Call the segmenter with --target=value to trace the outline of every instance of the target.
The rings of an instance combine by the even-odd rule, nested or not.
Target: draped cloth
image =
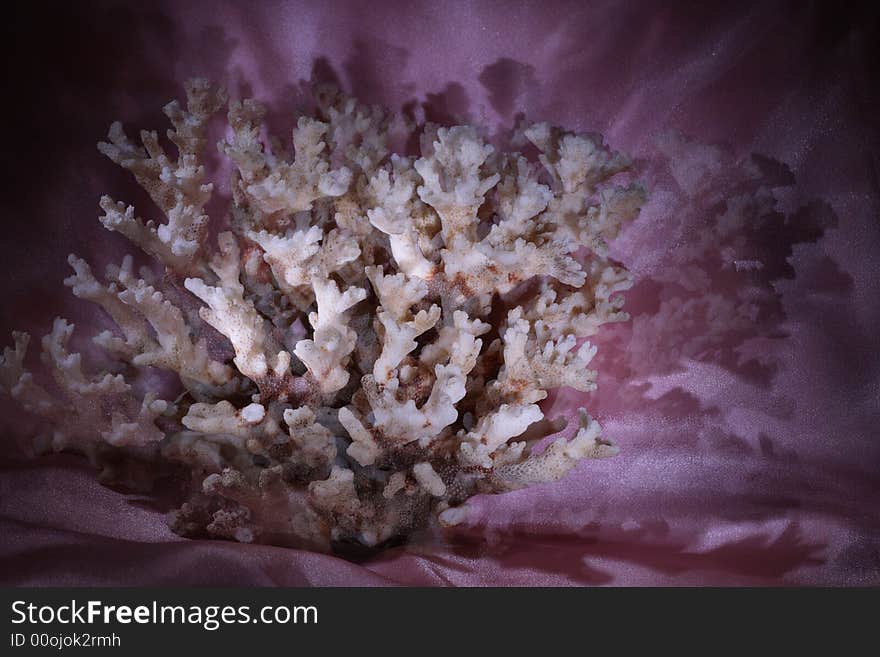
[[[115,118],[134,128],[163,128],[162,104],[182,94],[181,81],[200,74],[225,84],[233,97],[254,96],[269,104],[269,121],[280,133],[293,125],[296,106],[308,103],[305,80],[335,81],[364,101],[417,112],[443,124],[467,119],[498,135],[520,115],[580,131],[599,131],[613,148],[636,156],[651,197],[639,220],[624,232],[611,254],[631,266],[638,283],[628,295],[629,324],[606,326],[596,338],[600,390],[585,396],[562,390],[543,406],[550,415],[586,406],[621,450],[617,458],[582,464],[562,482],[475,500],[466,525],[446,535],[430,529],[378,554],[345,558],[278,547],[179,538],[166,527],[167,496],[126,493],[100,486],[86,460],[68,454],[23,460],[12,445],[31,425],[4,399],[0,429],[9,438],[0,478],[0,582],[17,585],[730,585],[880,585],[880,353],[877,349],[880,213],[878,89],[869,72],[880,42],[876,9],[805,3],[591,3],[537,2],[374,3],[260,2],[74,3],[48,24],[16,13],[7,53],[16,99],[7,98],[2,335],[19,328],[45,334],[55,314],[70,317],[86,335],[108,321],[61,286],[70,250],[99,265],[120,260],[127,244],[95,221],[102,192],[132,201],[149,218],[147,201],[93,146]],[[758,177],[748,195],[774,188],[778,213],[722,238],[714,219],[743,191],[735,179],[739,163],[755,163]],[[698,144],[714,144],[727,162],[711,170],[710,190],[687,194],[687,154],[664,155],[658,144],[672,131]],[[724,268],[724,244],[749,256]],[[711,319],[689,324],[682,301]],[[754,304],[725,305],[723,299],[750,299]]]

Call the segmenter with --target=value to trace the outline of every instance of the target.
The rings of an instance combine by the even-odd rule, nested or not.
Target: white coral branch
[[[458,417],[457,403],[465,396],[465,377],[458,366],[437,364],[434,370],[435,378],[429,397],[422,406],[418,408],[413,398],[402,401],[397,398],[398,380],[393,378],[379,391],[375,389],[375,382],[370,380],[367,394],[373,410],[375,427],[381,431],[384,436],[397,443],[402,444],[418,441],[420,446],[425,447]]]
[[[71,288],[73,294],[79,298],[88,300],[101,306],[110,316],[123,332],[124,340],[120,340],[111,333],[105,332],[96,336],[95,341],[104,347],[132,358],[154,342],[149,332],[148,323],[143,316],[134,310],[119,297],[119,287],[112,282],[104,286],[96,280],[87,262],[71,253],[68,257],[68,262],[74,270],[74,274],[64,280],[64,284]],[[117,273],[125,279],[130,275],[133,259],[127,255]]]
[[[219,148],[237,165],[242,181],[241,189],[247,197],[262,212],[268,215],[279,214],[286,216],[311,209],[314,202],[320,198],[340,196],[346,192],[351,181],[351,171],[345,167],[332,169],[325,139],[328,124],[305,117],[300,118],[293,132],[294,162],[287,162],[275,157],[267,157],[259,140],[260,124],[265,111],[257,102],[236,103],[230,104],[229,119],[234,131],[233,140],[219,143]]]
[[[223,400],[215,404],[201,403],[192,404],[189,408],[187,413],[182,419],[183,425],[189,429],[204,434],[219,434],[236,436],[242,438],[252,438],[265,433],[272,435],[279,433],[279,427],[266,412],[266,408],[258,403],[253,403],[241,409],[236,409],[229,401]]]
[[[596,352],[596,348],[587,341],[575,350],[577,339],[570,334],[555,339],[538,335],[529,321],[523,318],[522,307],[517,307],[508,314],[508,327],[503,334],[504,347],[503,352],[504,364],[497,379],[493,384],[493,390],[503,398],[532,403],[544,398],[548,389],[566,386],[585,392],[594,391],[596,371],[586,369]]]
[[[343,388],[348,381],[349,375],[346,366],[357,341],[357,334],[347,326],[349,308],[366,298],[366,292],[363,288],[351,287],[341,293],[335,281],[314,279],[313,284],[318,308],[317,312],[310,313],[309,321],[313,329],[313,338],[298,341],[294,350],[295,355],[304,363],[324,394],[333,393]]]
[[[501,174],[484,172],[483,167],[488,157],[494,152],[494,148],[481,140],[474,128],[467,126],[457,126],[450,128],[441,128],[437,130],[432,153],[415,161],[414,167],[424,181],[417,191],[422,201],[433,207],[441,217],[443,241],[450,247],[456,243],[458,236],[463,236],[471,242],[475,233],[477,212],[487,192],[498,183]]]
[[[541,483],[555,481],[562,478],[583,459],[606,458],[617,454],[618,449],[609,442],[601,437],[601,426],[588,415],[584,409],[579,409],[580,419],[580,428],[571,440],[560,438],[551,443],[542,453],[528,456],[519,462],[501,466],[495,469],[494,474],[507,490],[513,490]]]
[[[105,227],[119,231],[148,253],[158,258],[171,268],[186,271],[204,240],[208,219],[203,209],[212,196],[213,184],[204,182],[206,168],[200,163],[208,121],[226,102],[225,92],[213,89],[205,79],[188,81],[186,88],[188,100],[185,111],[176,100],[165,106],[165,112],[175,128],[168,131],[168,138],[177,146],[178,156],[174,162],[160,144],[156,132],[141,131],[142,147],[134,145],[125,134],[119,122],[112,123],[107,141],[98,144],[99,151],[132,174],[166,216],[168,222],[158,225],[145,223],[134,217],[133,209],[113,202],[109,197],[102,198],[101,205],[106,214],[103,220]]]
[[[459,454],[459,458],[464,465],[491,468],[493,464],[492,457],[493,453],[504,445],[512,438],[520,435],[532,424],[543,418],[543,414],[536,404],[502,404],[497,410],[483,417],[474,429],[463,436]]]
[[[334,434],[328,429],[316,421],[315,413],[308,407],[302,407],[295,409],[284,409],[283,418],[288,428],[288,432],[295,449],[291,457],[291,462],[304,467],[311,471],[322,471],[328,469],[333,463],[337,453],[337,449]]]
[[[412,278],[429,279],[436,268],[426,255],[424,247],[429,247],[428,235],[420,234],[420,226],[430,222],[425,215],[430,211],[419,200],[415,193],[419,180],[410,159],[391,155],[391,168],[393,178],[387,167],[380,169],[370,178],[367,190],[367,215],[371,225],[388,236],[393,258],[401,272]]]
[[[220,280],[221,286],[208,285],[200,278],[187,278],[184,283],[187,289],[209,305],[200,311],[201,318],[228,338],[232,344],[236,354],[234,360],[236,366],[242,374],[257,382],[264,380],[268,377],[282,377],[289,371],[290,355],[279,346],[269,333],[265,320],[258,314],[252,301],[244,298],[244,289],[239,280],[239,249],[233,233],[221,233],[218,237],[220,252],[211,265]]]
[[[365,428],[360,419],[347,407],[339,409],[338,418],[352,440],[347,449],[347,454],[363,466],[372,465],[382,452],[380,447],[371,432]]]

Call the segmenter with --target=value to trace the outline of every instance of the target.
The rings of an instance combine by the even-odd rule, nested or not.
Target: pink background
[[[304,102],[303,80],[335,79],[362,99],[396,109],[421,107],[430,119],[448,123],[462,118],[502,130],[520,112],[574,129],[601,131],[613,148],[634,153],[657,190],[642,218],[623,235],[615,253],[641,277],[627,306],[643,322],[655,321],[663,280],[681,278],[675,256],[702,225],[695,209],[685,239],[671,239],[669,228],[687,214],[653,145],[658,135],[675,128],[703,142],[722,142],[733,159],[756,152],[788,166],[797,183],[783,194],[788,208],[821,199],[837,217],[816,230],[757,231],[746,247],[772,266],[757,277],[767,316],[753,328],[705,349],[699,330],[672,325],[655,336],[626,326],[606,327],[600,335],[600,391],[581,400],[565,392],[547,407],[554,411],[585,403],[622,449],[617,459],[584,464],[564,482],[477,501],[471,525],[451,536],[427,535],[361,563],[281,548],[179,539],[165,527],[166,500],[115,492],[97,484],[87,463],[68,455],[26,462],[14,454],[11,438],[29,426],[4,399],[0,427],[9,438],[0,481],[0,576],[4,584],[567,585],[880,584],[880,354],[875,347],[880,314],[877,285],[880,256],[878,129],[880,95],[869,64],[880,60],[878,12],[847,3],[768,3],[460,2],[239,2],[75,3],[57,10],[52,22],[19,13],[10,18],[8,52],[16,98],[6,108],[2,334],[21,328],[43,335],[59,313],[78,323],[80,340],[106,321],[61,285],[71,250],[97,265],[119,260],[128,245],[96,222],[102,192],[134,202],[148,215],[143,195],[94,146],[114,118],[131,128],[165,128],[160,106],[181,93],[180,81],[202,74],[227,84],[233,96],[254,95],[270,104],[272,124],[281,130],[293,123],[286,110]],[[732,352],[749,353],[746,364],[730,361]]]

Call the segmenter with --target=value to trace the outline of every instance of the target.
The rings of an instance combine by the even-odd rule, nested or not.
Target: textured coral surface
[[[519,111],[578,131],[599,129],[609,142],[644,161],[639,174],[652,195],[637,221],[620,235],[611,256],[627,265],[638,282],[626,295],[631,322],[608,325],[595,336],[598,391],[554,394],[540,404],[546,416],[567,415],[585,404],[622,449],[617,458],[586,464],[558,483],[473,500],[467,524],[436,546],[424,537],[358,565],[328,555],[223,541],[183,541],[166,528],[164,501],[100,487],[85,460],[64,456],[21,462],[10,450],[2,478],[3,573],[7,582],[163,582],[525,584],[618,583],[878,583],[878,364],[876,352],[878,235],[876,90],[866,64],[876,58],[876,13],[787,2],[724,7],[638,3],[629,6],[544,2],[516,7],[464,2],[455,13],[428,4],[367,10],[343,4],[329,11],[319,3],[178,5],[142,10],[116,2],[78,11],[61,22],[77,27],[36,40],[18,32],[17,85],[29,102],[14,105],[8,142],[5,253],[4,333],[20,327],[42,336],[53,312],[76,321],[75,347],[92,356],[89,336],[112,326],[58,285],[68,251],[79,253],[99,273],[125,250],[125,240],[94,223],[94,199],[110,190],[149,218],[149,202],[92,149],[112,119],[122,118],[127,127],[162,127],[161,103],[179,94],[179,81],[196,71],[224,82],[232,96],[265,98],[272,132],[289,135],[287,108],[306,102],[300,80],[338,81],[364,101],[419,112],[444,125],[463,123],[511,128]],[[4,404],[4,434],[21,435],[34,427]],[[207,213],[223,212],[225,174]]]
[[[478,493],[504,492],[560,479],[582,459],[612,456],[617,451],[582,407],[576,433],[542,445],[539,440],[566,427],[565,417],[546,420],[538,404],[552,389],[594,390],[596,372],[587,368],[597,350],[588,340],[603,324],[627,319],[619,293],[633,284],[626,271],[607,259],[608,244],[637,214],[646,197],[640,184],[617,185],[631,160],[604,147],[599,136],[579,136],[544,124],[518,125],[511,141],[536,150],[535,162],[516,152],[497,152],[472,126],[419,126],[318,83],[314,89],[317,117],[299,116],[288,148],[282,140],[263,136],[265,108],[254,99],[232,100],[203,78],[186,82],[187,101],[167,103],[169,153],[155,132],[141,131],[138,146],[116,121],[98,151],[132,174],[164,216],[164,222],[142,221],[131,206],[104,195],[100,221],[158,261],[159,271],[133,268],[132,257],[108,266],[102,282],[76,254],[67,259],[75,273],[64,281],[75,296],[98,304],[116,325],[92,338],[114,360],[107,368],[88,374],[80,354],[68,348],[74,325],[59,317],[43,340],[41,358],[55,385],[47,389],[24,364],[30,335],[16,331],[0,362],[2,390],[48,426],[35,447],[84,453],[99,469],[102,482],[150,490],[152,476],[187,469],[192,480],[189,500],[172,517],[178,533],[328,550],[336,544],[372,547],[404,538],[435,513],[445,526],[466,520],[466,500]],[[229,132],[216,146],[234,165],[229,225],[210,247],[207,206],[214,191],[203,162],[210,118],[228,105]],[[145,381],[143,367],[176,373],[182,390],[172,402]],[[402,144],[420,141],[419,158],[389,151],[392,137]],[[573,255],[587,249],[586,267]]]

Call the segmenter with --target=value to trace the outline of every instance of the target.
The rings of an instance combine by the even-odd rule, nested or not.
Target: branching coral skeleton
[[[261,140],[263,109],[256,101],[231,102],[203,79],[188,82],[186,107],[175,101],[166,106],[176,158],[162,146],[156,133],[143,131],[138,147],[115,122],[98,150],[132,173],[167,219],[143,222],[127,204],[102,197],[103,226],[120,233],[162,265],[163,276],[135,272],[129,256],[98,280],[87,262],[71,254],[73,273],[65,282],[76,296],[100,305],[118,327],[93,339],[122,363],[110,373],[87,374],[80,355],[67,349],[73,326],[60,318],[43,341],[43,360],[55,384],[41,385],[24,364],[29,336],[18,332],[0,362],[0,388],[46,422],[51,448],[81,451],[102,467],[128,458],[183,469],[192,475],[192,494],[172,521],[178,533],[324,549],[351,542],[372,546],[404,536],[436,516],[445,526],[462,522],[470,496],[508,491],[562,478],[582,459],[607,457],[617,452],[583,408],[574,435],[541,442],[541,429],[550,426],[538,404],[552,388],[595,389],[595,373],[588,368],[596,348],[583,341],[604,323],[625,320],[620,293],[632,284],[626,270],[607,259],[607,244],[645,202],[639,184],[611,182],[628,175],[630,160],[605,148],[600,139],[537,124],[518,129],[512,143],[530,143],[538,159],[498,151],[469,126],[423,126],[420,158],[390,153],[386,139],[394,118],[331,89],[316,89],[317,117],[301,117],[293,133],[293,154]],[[209,118],[227,106],[229,134],[217,147],[235,166],[229,228],[210,245],[206,208],[213,191],[203,161]],[[137,393],[126,377],[146,366],[177,373],[185,393],[173,401]],[[208,346],[225,339],[231,348],[226,361]]]

